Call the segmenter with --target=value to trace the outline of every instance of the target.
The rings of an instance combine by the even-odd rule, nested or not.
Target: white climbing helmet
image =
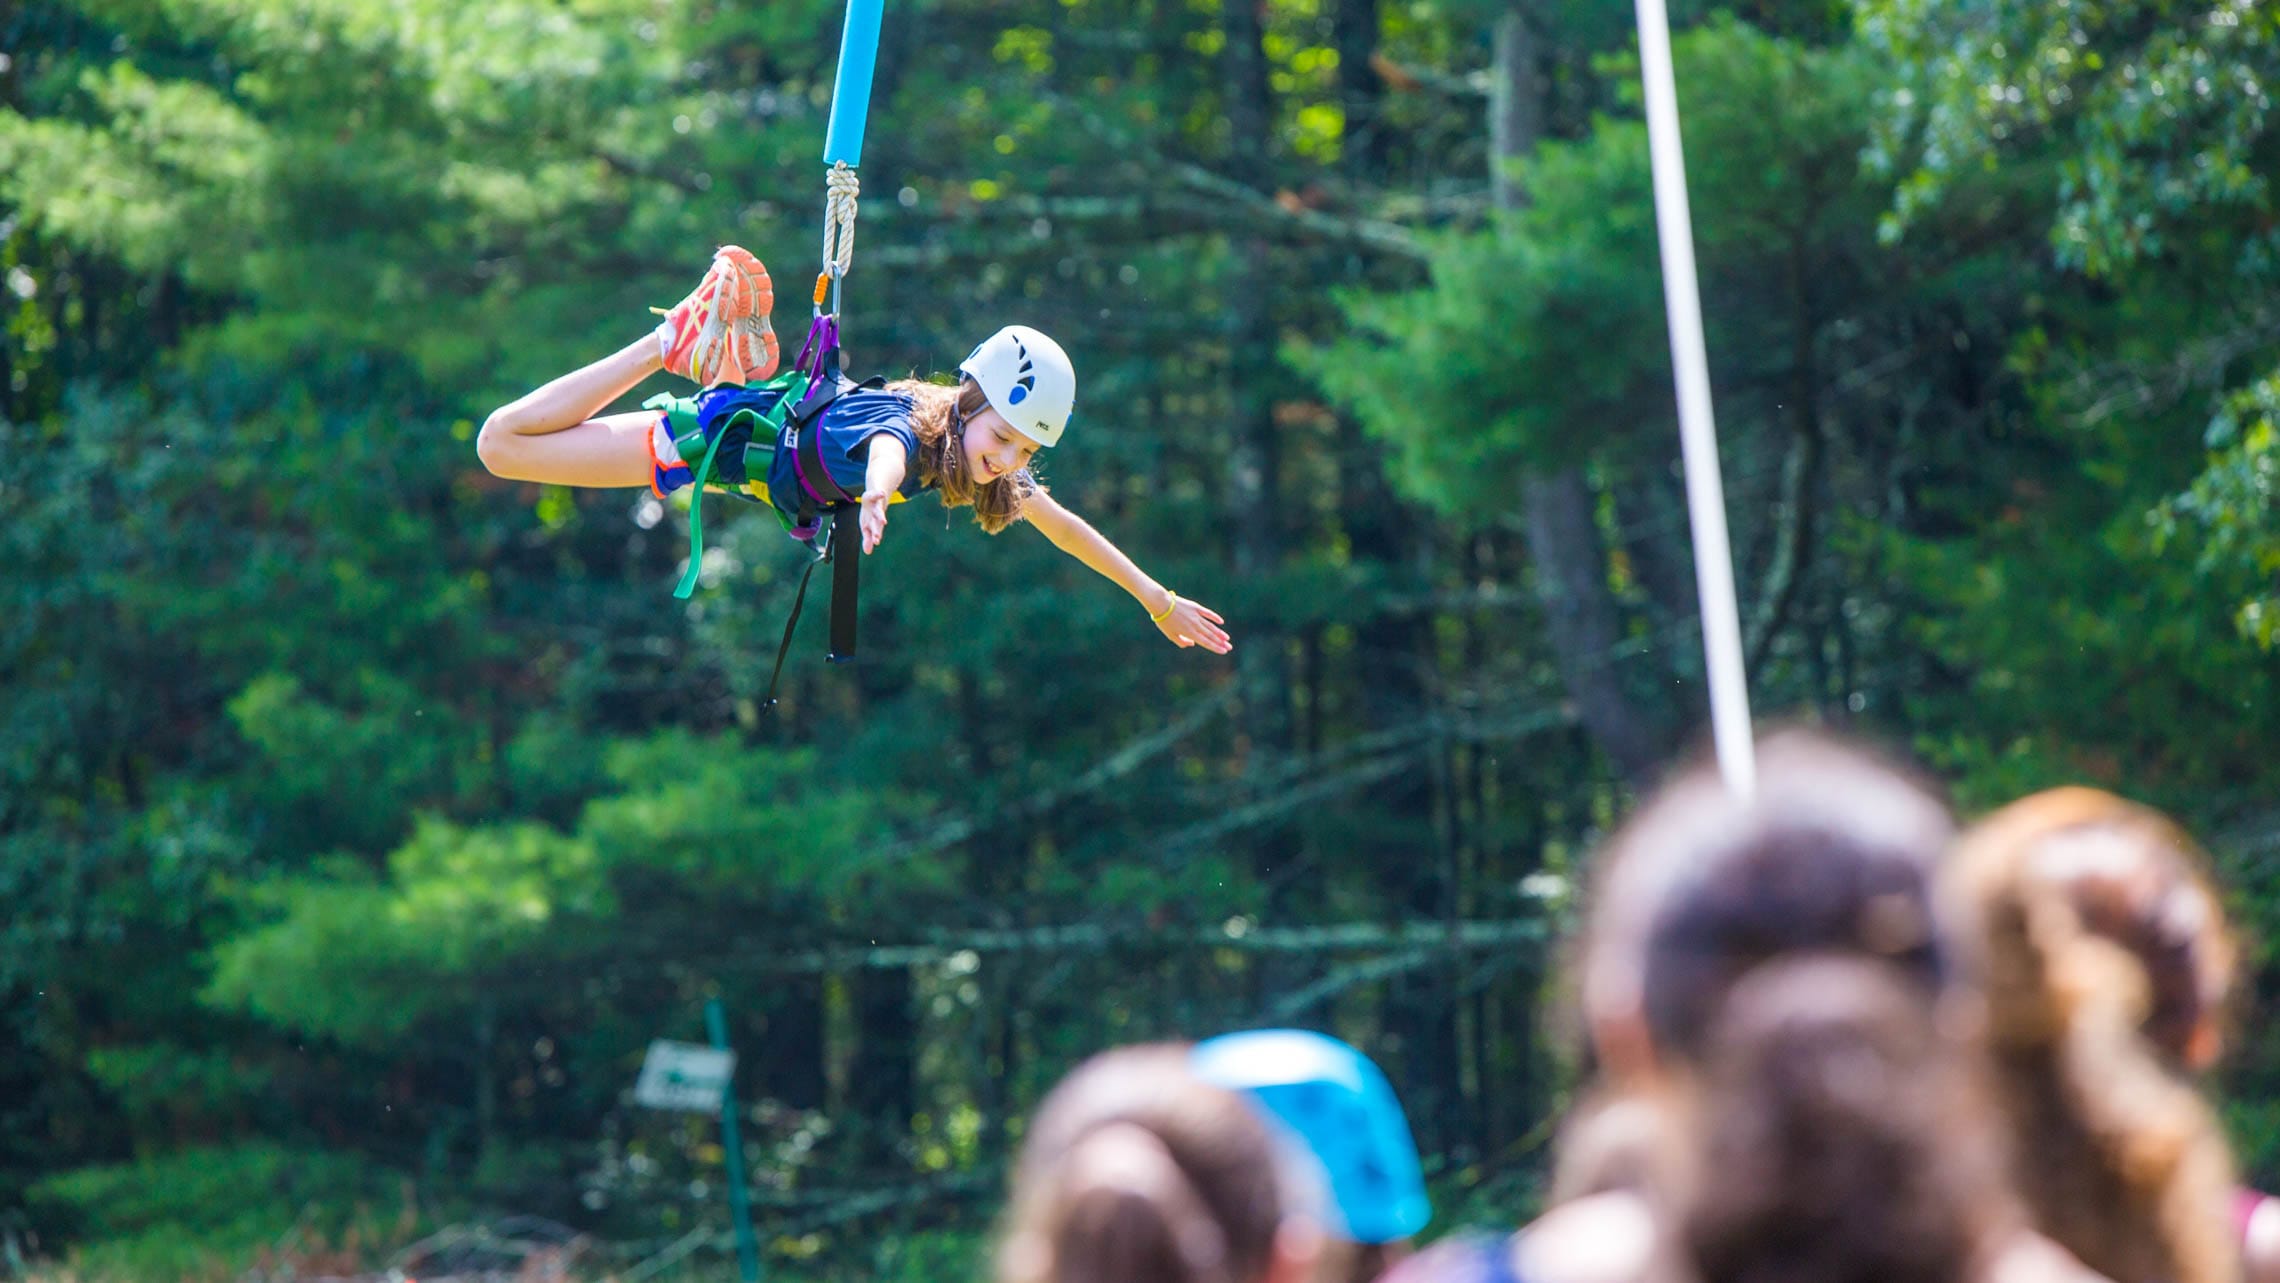
[[[960,373],[975,380],[991,404],[1015,429],[1044,448],[1053,446],[1059,439],[1073,410],[1075,387],[1074,367],[1064,350],[1050,337],[1031,327],[1010,324],[983,341],[959,367]]]

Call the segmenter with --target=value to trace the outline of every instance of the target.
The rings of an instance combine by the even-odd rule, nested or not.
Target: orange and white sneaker
[[[768,378],[779,364],[779,345],[769,319],[774,299],[771,279],[763,264],[747,250],[730,244],[719,249],[698,286],[670,311],[660,311],[666,319],[656,328],[666,370],[708,387],[723,383],[751,384]]]

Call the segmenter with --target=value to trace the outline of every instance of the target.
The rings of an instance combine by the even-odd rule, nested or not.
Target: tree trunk
[[[1343,121],[1343,147],[1341,159],[1348,176],[1360,182],[1371,182],[1383,176],[1388,148],[1381,117],[1384,83],[1374,63],[1380,24],[1379,0],[1338,0],[1333,13],[1333,41],[1338,57],[1338,82]]]
[[[867,1164],[895,1166],[915,1112],[917,1031],[908,969],[861,969],[850,978],[855,1019],[856,1045],[849,1076],[851,1101],[864,1137],[862,1160]]]
[[[1565,686],[1586,731],[1628,782],[1644,783],[1666,756],[1665,731],[1622,689],[1614,651],[1622,636],[1617,603],[1609,586],[1601,537],[1593,515],[1594,498],[1580,468],[1570,467],[1549,476],[1531,476],[1522,483],[1528,543],[1547,630]]]
[[[1593,497],[1580,465],[1529,477],[1522,484],[1528,546],[1549,637],[1567,691],[1587,732],[1624,778],[1635,784],[1644,782],[1664,756],[1664,735],[1647,711],[1628,698],[1617,679],[1613,650],[1622,635],[1619,607],[1609,583],[1603,541],[1593,515]],[[1499,17],[1494,34],[1495,71],[1490,106],[1492,190],[1499,214],[1516,213],[1527,199],[1513,164],[1534,149],[1543,129],[1542,81],[1535,35],[1516,2]]]
[[[478,1157],[491,1151],[497,1129],[497,1090],[495,1061],[497,1037],[497,1011],[495,999],[486,997],[478,999],[474,1022],[475,1120]]]
[[[1491,175],[1493,204],[1500,213],[1518,210],[1526,197],[1512,171],[1512,162],[1530,153],[1543,134],[1543,84],[1538,65],[1540,57],[1535,36],[1516,0],[1500,16],[1493,30],[1494,72],[1490,102]]]
[[[1269,247],[1263,240],[1240,238],[1234,242],[1227,310],[1230,333],[1230,385],[1233,420],[1229,430],[1228,487],[1235,575],[1240,582],[1258,586],[1274,576],[1280,557],[1278,498],[1279,448],[1271,407],[1278,363],[1272,305],[1275,294]],[[1259,186],[1266,166],[1271,103],[1259,0],[1233,0],[1225,9],[1224,87],[1230,131],[1230,156],[1242,181]],[[1245,724],[1254,766],[1281,759],[1290,749],[1289,688],[1284,629],[1270,616],[1254,620],[1236,654],[1245,692]],[[1263,834],[1257,849],[1264,873],[1284,843]]]
[[[827,1104],[828,1084],[824,982],[821,976],[786,975],[770,977],[761,1036],[748,1041],[752,1050],[743,1057],[754,1064],[753,1082],[761,1092],[796,1109],[819,1109]]]

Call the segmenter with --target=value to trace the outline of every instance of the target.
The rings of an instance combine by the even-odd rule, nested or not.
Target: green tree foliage
[[[279,1225],[296,1226],[298,1239],[319,1246],[379,1240],[391,1230],[391,1196],[400,1201],[402,1194],[350,1153],[290,1149],[254,1139],[236,1145],[192,1148],[140,1163],[80,1169],[39,1182],[31,1191],[33,1206],[69,1220],[97,1247],[82,1258],[89,1269],[117,1277],[190,1277],[211,1272],[277,1243]],[[361,1204],[362,1215],[345,1210]]]
[[[2256,386],[2273,378],[2271,293],[2280,259],[2270,175],[2280,171],[2280,134],[2274,127],[2272,87],[2280,81],[2280,17],[2254,4],[1951,5],[1864,3],[1863,38],[1899,68],[1874,154],[1902,182],[1885,231],[1894,236],[1964,175],[2005,164],[2039,168],[2057,264],[2111,283],[2150,326],[2109,349],[2059,350],[2054,366],[2071,377],[2071,410],[2103,415],[2125,400],[2145,419],[2174,410],[2208,416],[2206,470],[2172,498],[2153,503],[2157,523],[2181,517],[2208,549],[2199,566],[2258,584],[2280,552],[2271,506],[2255,483],[2264,450],[2253,431]],[[2269,647],[2264,590],[2244,585],[2234,598],[2243,633]],[[2191,303],[2165,307],[2151,295]]]
[[[388,858],[388,880],[378,884],[352,867],[333,879],[290,881],[261,888],[277,905],[278,919],[234,937],[218,950],[209,998],[223,1007],[243,1007],[280,1028],[369,1047],[399,1039],[439,1005],[471,1006],[482,979],[513,964],[526,965],[561,935],[557,919],[575,915],[596,916],[611,908],[593,847],[532,824],[469,833],[430,820]],[[369,995],[392,992],[406,995],[403,1001],[374,1005]]]
[[[1508,228],[1451,235],[1436,251],[1428,280],[1420,288],[1393,296],[1351,294],[1343,305],[1358,333],[1321,351],[1312,363],[1323,382],[1396,450],[1402,487],[1420,501],[1475,525],[1493,525],[1515,500],[1510,480],[1521,470],[1653,448],[1636,437],[1668,424],[1659,400],[1668,376],[1667,344],[1657,343],[1662,316],[1643,126],[1608,123],[1581,142],[1552,144],[1528,167],[1527,184],[1542,196]]]
[[[1928,695],[1921,716],[1951,725],[1935,746],[1982,800],[2057,779],[2091,777],[2161,801],[2213,826],[2253,935],[2270,938],[2272,887],[2259,862],[2272,774],[2254,747],[2272,735],[2268,606],[2276,546],[2268,477],[2274,255],[2272,85],[2280,72],[2280,25],[2260,6],[1883,4],[1861,5],[1861,39],[1894,68],[1871,159],[1897,183],[1884,234],[1913,236],[1922,212],[1980,203],[2034,274],[2025,324],[2007,335],[2009,396],[1981,433],[1990,450],[1983,484],[1943,487],[1975,519],[1899,556],[1925,594],[1919,631],[1954,678],[1957,701]],[[2235,1072],[2246,1097],[2270,1086],[2274,1049],[2252,1040]],[[2270,1127],[2239,1115],[2252,1166],[2271,1165]],[[1999,172],[1998,202],[1966,193]]]
[[[1675,432],[1644,124],[1636,120],[1635,68],[1618,58],[1606,66],[1626,115],[1601,117],[1581,139],[1549,141],[1521,167],[1528,206],[1507,225],[1450,238],[1436,253],[1427,284],[1399,295],[1350,294],[1342,306],[1360,333],[1322,352],[1316,365],[1325,385],[1398,449],[1405,486],[1420,500],[1486,525],[1515,500],[1511,479],[1525,471],[1589,460],[1624,468],[1668,459]],[[1820,307],[1804,274],[1853,269],[1861,220],[1875,196],[1856,163],[1867,119],[1867,68],[1851,50],[1817,50],[1729,20],[1687,37],[1680,49],[1693,194],[1720,347],[1739,369],[1813,341]]]
[[[2159,2],[2056,6],[2022,1],[1968,6],[1931,0],[1868,0],[1860,6],[1864,43],[1892,58],[1893,81],[1884,91],[1877,158],[1903,175],[1889,230],[1895,232],[1959,176],[2033,150],[2056,162],[2052,243],[2062,264],[2102,276],[2143,257],[2200,242],[2269,271],[2278,242],[2263,213],[2270,208],[2272,87],[2280,66],[2280,20],[2254,3],[2225,3],[2205,8]]]
[[[2211,422],[2205,438],[2211,453],[2209,467],[2157,517],[2161,546],[2181,536],[2199,546],[2196,570],[2206,577],[2236,584],[2235,595],[2242,601],[2235,616],[2241,631],[2268,652],[2280,639],[2280,598],[2272,586],[2280,580],[2280,541],[2271,516],[2280,502],[2280,373],[2274,373],[2234,394]]]

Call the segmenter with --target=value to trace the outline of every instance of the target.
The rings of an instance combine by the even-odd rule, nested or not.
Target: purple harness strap
[[[794,363],[795,369],[808,375],[811,385],[820,378],[827,355],[835,352],[839,345],[839,319],[835,315],[819,316],[813,321]]]
[[[800,459],[800,451],[795,448],[792,452],[792,462],[798,483],[811,499],[819,505],[828,506],[829,502],[817,490],[807,477],[806,471]],[[794,536],[802,538],[811,537],[820,526],[816,522],[802,528],[808,532],[802,536],[798,530],[793,531]]]
[[[795,359],[795,369],[806,376],[810,396],[829,379],[834,386],[838,383],[839,321],[836,314],[816,316]],[[798,425],[792,454],[795,476],[801,488],[812,502],[823,508],[848,501],[848,496],[835,478],[827,477],[832,489],[840,492],[837,498],[827,496],[811,477],[801,458],[809,439],[806,434],[819,428],[821,415],[829,412],[827,407],[817,413],[817,423]],[[811,539],[820,527],[820,522],[811,522],[793,530],[794,537]],[[819,467],[823,466],[819,448],[816,456]]]

